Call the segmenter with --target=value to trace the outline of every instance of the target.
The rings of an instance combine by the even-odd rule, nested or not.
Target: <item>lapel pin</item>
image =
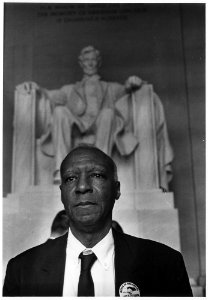
[[[120,297],[139,297],[140,295],[140,291],[138,287],[133,283],[129,282],[126,282],[122,284],[119,289],[119,293]]]

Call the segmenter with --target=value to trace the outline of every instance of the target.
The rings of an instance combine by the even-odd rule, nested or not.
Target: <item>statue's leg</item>
[[[72,135],[72,127],[75,122],[76,124],[76,120],[75,118],[69,110],[64,106],[56,106],[53,112],[52,133],[52,140],[54,149],[55,157],[54,155],[55,163],[55,169],[54,176],[57,177],[56,180],[57,182],[59,178],[60,177],[59,172],[61,162],[71,149],[72,145],[71,137]]]
[[[109,108],[104,108],[100,113],[96,121],[96,139],[95,146],[99,148],[106,153],[106,154],[111,155],[113,143],[113,135],[114,129],[113,131],[114,120],[115,116],[113,110]]]

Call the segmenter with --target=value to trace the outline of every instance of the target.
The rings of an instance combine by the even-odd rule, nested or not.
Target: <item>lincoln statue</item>
[[[138,138],[135,134],[132,111],[132,105],[129,99],[130,96],[147,84],[136,76],[130,76],[123,85],[119,83],[103,81],[98,74],[99,67],[101,66],[101,56],[99,51],[92,46],[87,46],[81,50],[78,59],[83,72],[83,79],[73,84],[68,84],[56,90],[50,90],[43,88],[32,82],[27,82],[16,87],[24,93],[30,93],[31,89],[35,88],[38,95],[36,99],[38,103],[37,119],[39,124],[40,133],[40,142],[41,150],[43,154],[54,158],[54,182],[60,181],[59,167],[62,160],[72,148],[80,142],[90,143],[104,151],[107,155],[111,155],[114,148],[118,151],[121,156],[129,156],[140,146],[140,142]],[[171,173],[172,150],[169,143],[163,109],[161,102],[158,96],[154,93],[153,98],[155,109],[155,116],[156,128],[160,144],[162,139],[163,146],[159,145],[158,149],[163,152],[157,156],[162,158],[160,170],[165,173]],[[161,130],[163,131],[161,136]]]

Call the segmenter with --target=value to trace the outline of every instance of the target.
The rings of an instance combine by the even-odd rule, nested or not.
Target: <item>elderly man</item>
[[[179,252],[159,243],[131,236],[112,230],[112,213],[115,201],[120,198],[120,184],[118,180],[116,166],[112,159],[99,149],[91,146],[83,144],[71,151],[61,164],[61,191],[62,201],[70,220],[70,226],[68,234],[45,243],[26,251],[9,261],[5,279],[3,292],[4,296],[191,296],[192,294],[182,256]]]

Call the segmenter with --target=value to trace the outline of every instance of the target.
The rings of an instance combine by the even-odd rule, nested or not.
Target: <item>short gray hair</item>
[[[71,154],[75,151],[79,149],[93,149],[101,153],[111,165],[113,170],[113,177],[114,181],[118,181],[117,167],[115,163],[111,157],[105,153],[100,149],[96,147],[92,144],[84,143],[80,143],[80,144],[72,149],[64,159],[61,164],[60,168],[61,176],[62,174],[63,166],[66,161]]]

